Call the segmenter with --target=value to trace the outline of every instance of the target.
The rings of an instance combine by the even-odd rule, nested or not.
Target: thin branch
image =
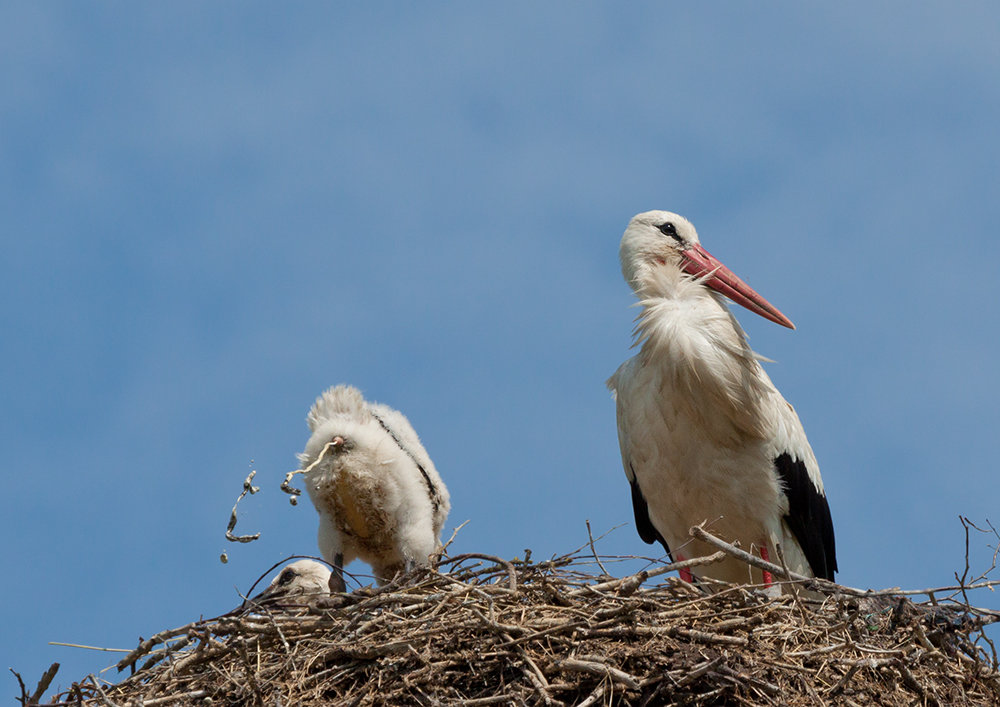
[[[591,585],[585,585],[568,593],[568,596],[578,596],[589,593],[609,591],[618,588],[620,594],[624,594],[634,592],[636,588],[649,579],[680,569],[710,565],[718,562],[725,558],[727,553],[721,550],[711,555],[675,562],[663,565],[652,570],[643,570],[636,574]]]
[[[605,576],[611,576],[602,563],[600,558],[597,553],[595,547],[589,519],[586,519],[586,524],[590,548],[593,556],[597,564]]]
[[[30,698],[27,694],[25,685],[21,676],[18,672],[14,671],[12,667],[8,669],[16,677],[21,693],[21,695],[18,699],[24,707],[28,704]]]
[[[586,673],[609,678],[614,682],[618,683],[632,690],[639,690],[641,686],[638,679],[626,672],[602,663],[591,660],[583,660],[572,658],[559,660],[556,666],[564,670]]]
[[[447,549],[454,541],[459,531],[463,528],[469,523],[471,519],[467,519],[459,525],[454,529],[451,536],[447,542],[441,548],[440,553],[443,557],[446,553]]]
[[[502,566],[507,570],[509,582],[509,590],[516,593],[518,587],[516,570],[512,562],[496,556],[478,553],[465,553],[449,559],[447,562],[456,565],[467,559],[482,559],[490,561]]]
[[[131,649],[110,648],[62,642],[50,641],[47,645],[59,646],[83,649],[96,651],[109,652],[130,653]]]

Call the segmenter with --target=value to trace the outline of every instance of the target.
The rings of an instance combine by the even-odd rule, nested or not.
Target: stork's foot
[[[335,555],[333,564],[334,566],[328,581],[328,586],[331,593],[347,593],[346,584],[343,575],[343,554]]]
[[[346,584],[341,572],[334,571],[331,575],[328,583],[329,589],[331,593],[346,593]]]
[[[762,570],[762,580],[765,587],[771,587],[773,584],[773,576],[770,571]],[[760,557],[765,561],[770,562],[768,550],[766,544],[760,544]]]
[[[686,567],[678,570],[680,578],[685,582],[690,583],[694,583],[695,580],[692,572],[690,568]],[[679,553],[675,553],[677,561],[681,562],[688,559]]]

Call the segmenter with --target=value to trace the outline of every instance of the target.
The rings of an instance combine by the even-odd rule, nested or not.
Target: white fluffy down
[[[371,565],[375,577],[380,584],[392,579],[398,572],[429,564],[429,558],[439,550],[441,530],[450,509],[449,493],[406,416],[390,407],[365,401],[360,392],[352,386],[338,385],[326,390],[316,401],[306,418],[312,434],[299,460],[305,473],[307,492],[320,517],[318,537],[320,552],[327,561],[341,569],[357,557]]]
[[[265,590],[254,597],[251,601],[257,604],[276,602],[289,602],[293,603],[329,593],[328,585],[331,573],[326,566],[313,560],[299,560],[284,567]]]

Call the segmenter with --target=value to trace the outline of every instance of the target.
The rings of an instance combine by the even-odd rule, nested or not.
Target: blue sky
[[[841,581],[859,587],[947,585],[965,562],[960,514],[999,524],[997,471],[1000,213],[1000,9],[987,2],[931,3],[746,4],[477,3],[272,6],[258,3],[83,4],[19,2],[0,7],[0,215],[4,255],[0,262],[3,497],[2,660],[33,684],[50,662],[61,661],[60,686],[112,663],[116,656],[48,645],[49,640],[131,649],[139,637],[228,610],[264,570],[287,555],[316,553],[315,513],[307,503],[292,508],[277,487],[306,441],[305,413],[323,388],[344,381],[408,414],[452,492],[448,530],[469,519],[452,548],[507,556],[563,554],[586,542],[586,519],[598,533],[626,523],[598,544],[606,554],[652,554],[635,533],[605,380],[629,354],[633,299],[618,270],[617,243],[630,216],[653,207],[678,211],[694,221],[706,247],[797,323],[794,333],[737,310],[772,378],[800,414],[823,471],[837,531]],[[258,543],[234,547],[223,536],[230,509],[251,467],[263,491],[242,503],[238,531],[263,533]],[[989,566],[988,538],[973,536],[973,569]]]

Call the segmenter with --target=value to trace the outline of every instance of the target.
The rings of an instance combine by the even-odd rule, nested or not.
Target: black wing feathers
[[[838,570],[836,558],[834,530],[829,506],[826,498],[811,481],[804,462],[795,459],[787,453],[783,453],[775,459],[774,464],[789,502],[789,509],[784,519],[798,542],[816,577],[834,580],[834,572]]]
[[[668,555],[672,556],[666,541],[652,523],[649,517],[647,502],[643,496],[636,477],[632,467],[632,477],[630,481],[634,514],[637,530],[640,537],[645,543],[650,544],[659,541]]]

